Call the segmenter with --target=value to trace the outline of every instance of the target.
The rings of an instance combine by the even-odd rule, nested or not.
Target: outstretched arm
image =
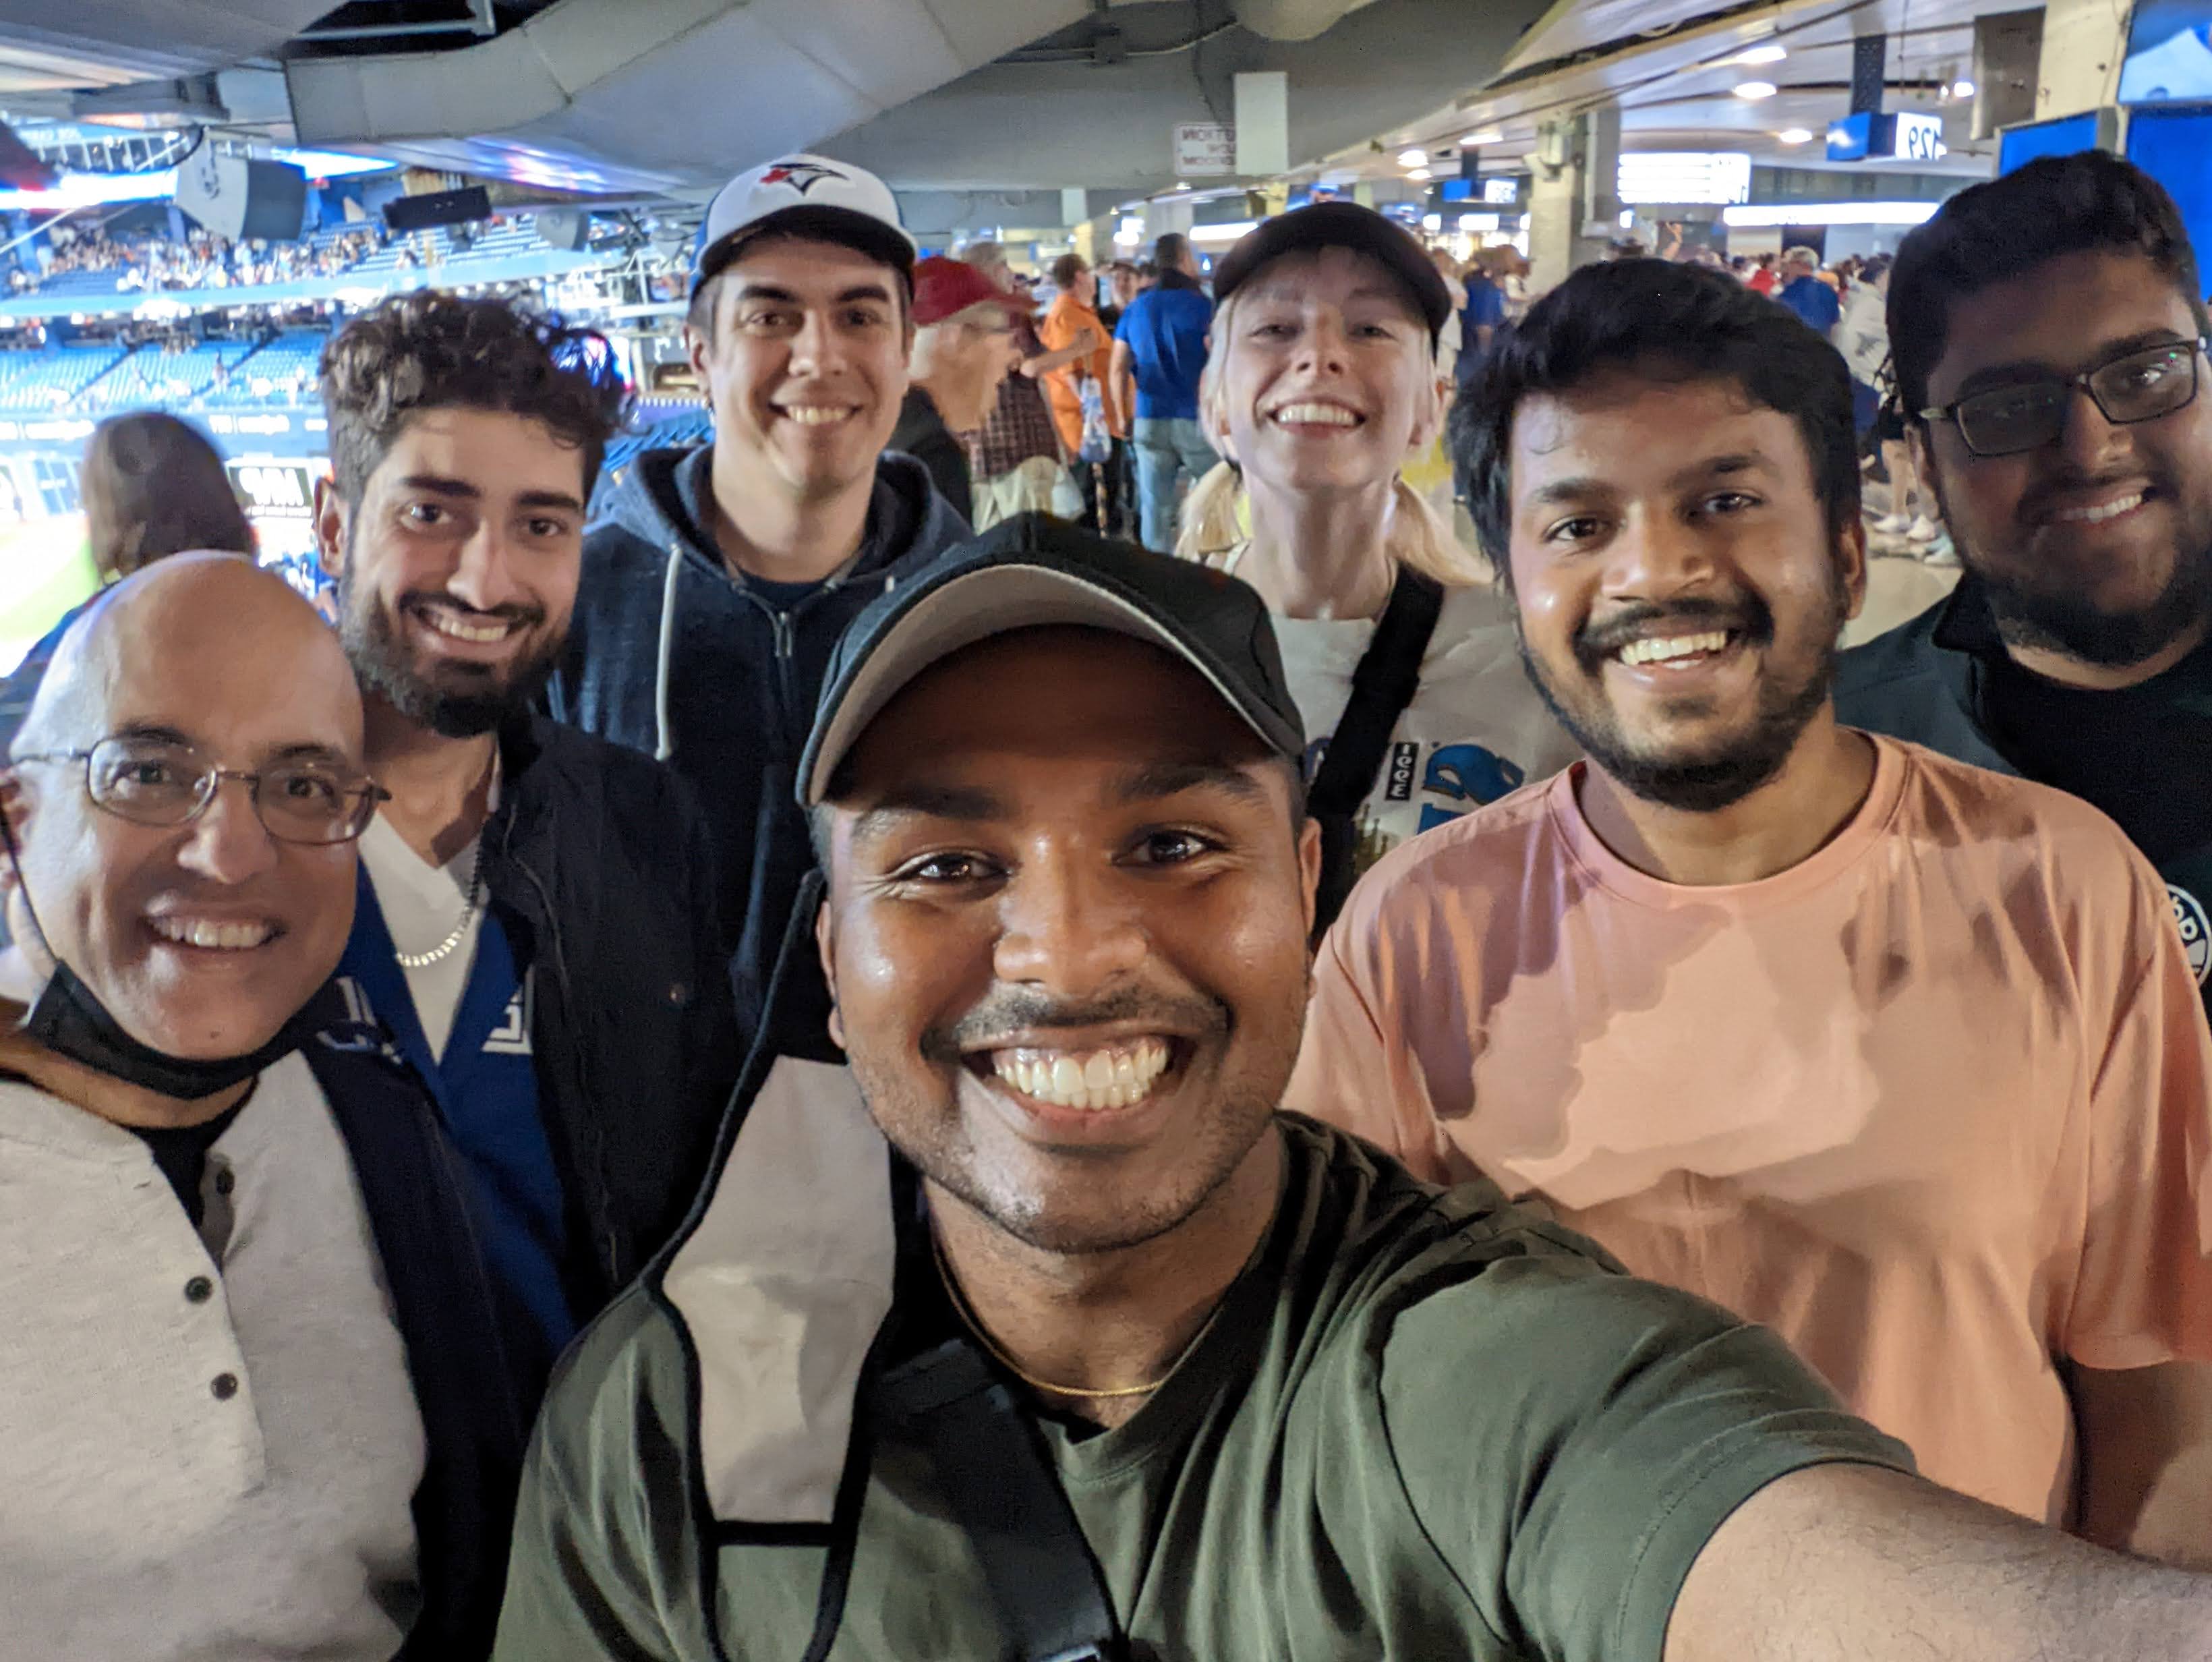
[[[1668,1630],[1665,1662],[2202,1662],[2212,1654],[2212,1580],[2110,1553],[1895,1471],[1838,1463],[1800,1470],[1771,1483],[1735,1511],[1695,1560],[1682,1586]]]
[[[2076,1367],[2068,1376],[2068,1388],[2079,1434],[2081,1464],[2077,1531],[2087,1540],[2178,1566],[2212,1570],[2212,1366],[2192,1361],[2117,1371]]]

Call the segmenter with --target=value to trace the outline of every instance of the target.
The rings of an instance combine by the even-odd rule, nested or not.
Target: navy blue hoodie
[[[859,555],[845,569],[794,600],[773,600],[729,571],[707,528],[713,451],[706,447],[644,452],[620,481],[608,517],[590,531],[566,660],[549,693],[551,714],[588,731],[666,760],[690,784],[712,829],[726,928],[739,942],[732,970],[742,1026],[753,1031],[791,906],[814,859],[792,782],[830,655],[847,623],[900,576],[970,536],[969,526],[933,490],[923,465],[897,452],[882,456]]]

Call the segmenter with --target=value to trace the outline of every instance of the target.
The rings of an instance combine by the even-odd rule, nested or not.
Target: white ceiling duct
[[[360,145],[424,165],[577,190],[710,189],[733,173],[881,114],[1085,15],[1089,0],[561,0],[494,40],[450,52],[292,59],[285,64],[298,142],[311,146]]]
[[[1304,41],[1317,37],[1370,0],[1235,0],[1234,9],[1238,21],[1248,30],[1266,39],[1280,41]]]

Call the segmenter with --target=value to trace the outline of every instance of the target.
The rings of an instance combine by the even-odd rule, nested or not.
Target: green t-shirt
[[[1285,1188],[1276,1222],[1196,1351],[1133,1420],[1109,1432],[1042,1421],[1052,1456],[1138,1656],[1156,1662],[1340,1662],[1359,1659],[1659,1662],[1669,1611],[1688,1568],[1721,1522],[1758,1488],[1790,1470],[1840,1459],[1911,1469],[1905,1449],[1848,1415],[1778,1339],[1686,1294],[1626,1277],[1595,1247],[1478,1185],[1437,1192],[1353,1138],[1286,1114]],[[822,1540],[714,1538],[668,1454],[690,1435],[674,1324],[631,1294],[574,1356],[540,1425],[496,1656],[508,1662],[611,1656],[787,1662],[808,1653],[830,1551]],[[1006,1653],[982,1574],[920,1450],[885,1435],[873,1450],[837,1635],[825,1662],[983,1661]],[[914,1349],[940,1337],[949,1313],[904,1276],[894,1318]]]

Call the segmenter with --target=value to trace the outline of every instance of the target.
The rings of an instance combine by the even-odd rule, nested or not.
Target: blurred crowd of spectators
[[[64,224],[54,228],[38,253],[39,274],[19,267],[9,274],[9,288],[17,294],[35,290],[43,281],[77,272],[115,272],[119,289],[178,289],[255,286],[337,275],[374,253],[387,240],[384,231],[366,227],[315,241],[275,242],[257,239],[232,242],[205,231],[193,231],[181,240],[164,238],[115,238],[98,230],[80,231]]]

